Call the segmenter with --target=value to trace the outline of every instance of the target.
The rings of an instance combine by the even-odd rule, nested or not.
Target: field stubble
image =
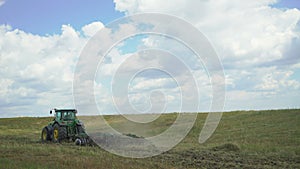
[[[16,118],[0,119],[0,168],[106,168],[300,168],[300,110],[272,110],[268,111],[240,111],[224,113],[221,121],[217,129],[213,135],[205,144],[198,144],[198,138],[207,114],[199,114],[194,126],[185,139],[173,149],[158,156],[140,159],[125,158],[110,153],[98,147],[80,147],[76,146],[72,143],[65,142],[61,144],[48,143],[44,144],[40,142],[40,134],[42,127],[48,123],[52,118],[33,118],[29,117],[23,118]],[[138,125],[131,123],[125,123],[125,118],[118,116],[105,116],[105,119],[117,130],[125,134],[129,134],[146,137],[152,136],[162,132],[168,128],[177,117],[176,113],[161,115],[160,118],[146,125]],[[83,120],[90,117],[82,117]]]

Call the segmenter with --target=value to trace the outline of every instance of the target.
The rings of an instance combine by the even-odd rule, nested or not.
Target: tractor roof
[[[75,109],[55,109],[55,111],[78,111]]]
[[[77,110],[75,109],[59,109],[53,108],[55,109],[50,110],[50,114],[52,114],[53,110],[56,112],[58,111],[63,112],[72,112],[77,113]]]

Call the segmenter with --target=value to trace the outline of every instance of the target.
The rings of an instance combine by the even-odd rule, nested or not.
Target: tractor
[[[50,114],[54,114],[54,119],[46,126],[42,129],[42,131],[41,138],[42,142],[52,141],[53,142],[59,143],[64,140],[70,140],[74,141],[76,145],[87,145],[91,143],[91,140],[85,131],[84,124],[76,117],[77,111],[76,109],[52,109],[51,111],[50,109]]]

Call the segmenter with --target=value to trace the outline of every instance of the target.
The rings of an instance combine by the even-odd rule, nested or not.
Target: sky
[[[0,0],[0,117],[33,116],[47,116],[50,109],[55,107],[62,108],[75,108],[72,90],[75,67],[81,52],[88,41],[94,34],[106,25],[121,17],[144,12],[154,12],[172,15],[185,20],[201,31],[208,39],[217,53],[224,68],[226,90],[225,111],[294,108],[300,108],[300,4],[298,0],[254,0],[250,1],[226,0],[215,1],[169,0],[164,1],[154,0],[130,0],[98,1],[94,0],[86,1],[77,0],[73,1],[47,1],[29,0],[25,1],[9,0]],[[159,36],[149,35],[132,37],[113,47],[99,69],[94,82],[96,100],[99,111],[104,114],[116,114],[111,94],[111,77],[123,61],[129,58],[142,48],[159,48],[172,51],[184,55],[181,59],[186,60],[187,65],[190,66],[201,93],[200,111],[208,111],[211,100],[211,85],[205,69],[195,63],[193,54],[176,41]],[[146,112],[151,106],[149,99],[152,91],[161,90],[165,95],[166,101],[166,112],[180,111],[180,91],[173,78],[166,73],[152,70],[138,74],[128,86],[130,92],[128,97],[134,107],[142,112]],[[154,100],[159,101],[163,97],[159,94],[154,96]],[[187,81],[185,85],[189,86],[191,82]],[[171,64],[171,60],[165,63]]]

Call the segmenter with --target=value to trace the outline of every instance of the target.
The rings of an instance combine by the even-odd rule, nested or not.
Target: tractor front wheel
[[[56,142],[60,142],[65,139],[67,138],[67,132],[66,127],[60,126],[57,124],[54,125],[53,134],[53,141]]]

